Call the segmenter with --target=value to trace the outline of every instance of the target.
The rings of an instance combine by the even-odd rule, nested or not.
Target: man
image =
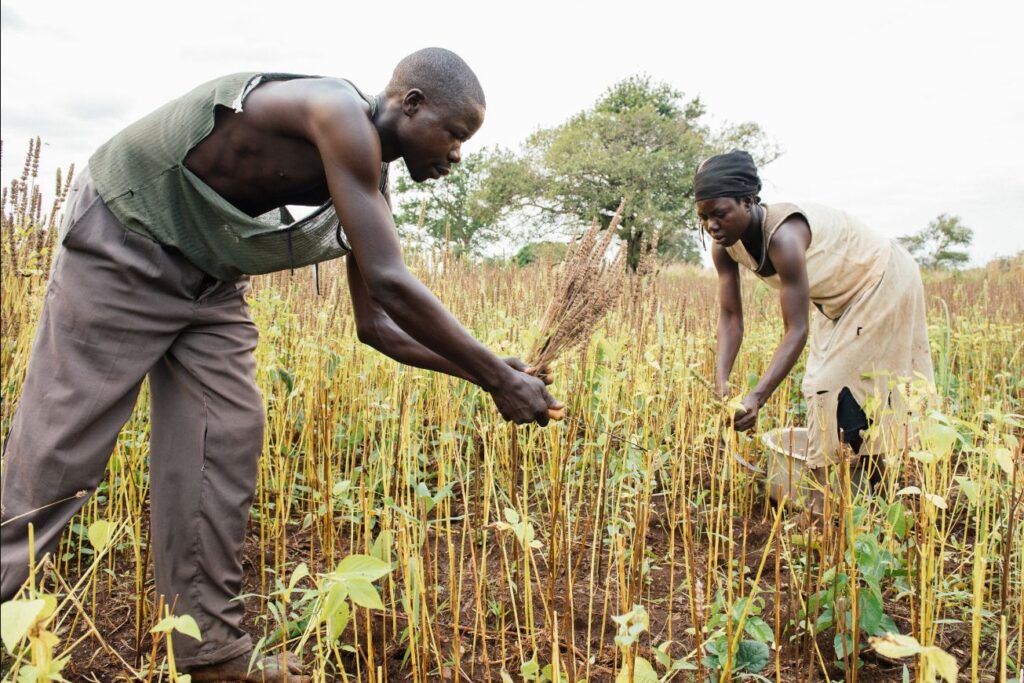
[[[502,416],[517,423],[548,423],[548,410],[561,407],[517,360],[502,361],[474,339],[404,265],[386,194],[386,163],[402,156],[414,181],[441,178],[461,159],[461,147],[481,126],[486,104],[478,80],[463,60],[447,50],[430,47],[401,60],[383,94],[368,98],[346,80],[278,74],[237,74],[214,80],[171,102],[119,133],[95,153],[69,200],[61,241],[20,403],[4,456],[2,600],[11,599],[28,575],[28,524],[34,527],[36,557],[56,549],[64,527],[99,482],[120,429],[129,416],[144,377],[148,375],[152,394],[151,454],[152,534],[156,588],[177,611],[195,617],[203,640],[175,637],[177,664],[194,680],[306,680],[269,657],[263,674],[247,674],[251,643],[240,627],[241,549],[262,446],[263,406],[254,380],[257,333],[244,303],[248,275],[312,263],[345,254],[359,338],[401,362],[465,378],[488,390]],[[310,218],[285,227],[265,218],[287,204],[322,205]]]
[[[816,204],[760,203],[761,180],[749,153],[738,150],[708,158],[698,169],[694,183],[697,214],[713,241],[712,255],[719,279],[720,315],[718,333],[717,385],[722,396],[728,394],[728,380],[743,337],[739,266],[744,267],[778,291],[785,332],[762,378],[742,400],[743,409],[734,417],[736,430],[754,429],[758,412],[796,363],[810,335],[810,346],[802,388],[807,404],[808,441],[807,464],[823,482],[825,465],[836,462],[842,442],[856,455],[889,453],[906,438],[908,412],[890,381],[900,377],[933,380],[922,283],[917,264],[903,248],[845,212]],[[812,322],[808,320],[811,303],[819,310]],[[879,399],[872,410],[871,396]]]

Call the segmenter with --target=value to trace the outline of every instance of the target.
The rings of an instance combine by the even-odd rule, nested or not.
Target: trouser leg
[[[10,600],[29,575],[29,526],[33,525],[35,558],[56,550],[64,527],[100,483],[118,433],[132,411],[142,379],[173,339],[173,304],[152,288],[157,244],[125,231],[86,182],[78,184],[68,208],[71,224],[54,264],[22,392],[3,456],[0,598]]]
[[[230,283],[220,285],[197,306],[195,323],[180,334],[166,355],[149,373],[152,396],[152,458],[151,462],[152,536],[157,590],[178,614],[191,614],[200,628],[202,641],[175,634],[174,645],[177,663],[185,670],[234,657],[251,649],[250,638],[240,630],[245,607],[237,598],[241,588],[242,573],[241,554],[263,440],[264,411],[255,380],[254,350],[258,334],[245,309],[243,290]]]

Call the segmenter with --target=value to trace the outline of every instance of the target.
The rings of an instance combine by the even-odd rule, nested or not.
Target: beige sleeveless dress
[[[839,452],[840,436],[837,421],[838,395],[845,386],[865,412],[871,425],[859,454],[893,452],[905,442],[909,412],[899,391],[894,390],[896,381],[921,378],[933,383],[933,371],[928,341],[923,288],[917,264],[901,245],[871,230],[864,223],[843,211],[810,203],[764,205],[763,253],[754,256],[739,242],[725,249],[731,257],[776,290],[783,286],[778,274],[760,274],[766,264],[768,244],[781,224],[793,215],[803,215],[811,229],[811,243],[805,255],[810,297],[818,312],[811,317],[808,355],[802,389],[807,402],[808,436],[808,465],[816,468],[835,461]]]

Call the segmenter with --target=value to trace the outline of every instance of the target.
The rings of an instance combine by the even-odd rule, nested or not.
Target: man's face
[[[401,152],[411,177],[416,182],[439,178],[449,173],[452,165],[461,162],[461,145],[480,129],[484,116],[484,108],[474,105],[459,107],[450,107],[424,100],[421,94],[409,96],[420,91],[410,91],[403,102],[404,117],[400,132]]]
[[[746,201],[738,201],[733,198],[714,198],[696,202],[697,214],[702,226],[716,243],[724,247],[732,246],[740,239],[751,223],[750,207]]]

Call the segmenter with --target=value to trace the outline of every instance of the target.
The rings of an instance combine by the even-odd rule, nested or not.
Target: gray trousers
[[[62,531],[87,500],[76,492],[92,493],[102,480],[119,431],[130,416],[144,378],[148,373],[152,397],[150,470],[152,549],[156,589],[179,614],[190,614],[198,623],[203,640],[174,636],[176,661],[184,670],[234,657],[250,649],[250,638],[239,629],[245,607],[237,600],[242,578],[241,554],[263,440],[264,410],[255,379],[254,349],[259,338],[245,302],[248,280],[220,283],[190,264],[183,256],[127,229],[109,211],[86,174],[75,185],[67,204],[60,248],[54,264],[22,394],[3,457],[0,598],[10,600],[28,576],[28,524],[33,524],[36,559],[57,549]]]

